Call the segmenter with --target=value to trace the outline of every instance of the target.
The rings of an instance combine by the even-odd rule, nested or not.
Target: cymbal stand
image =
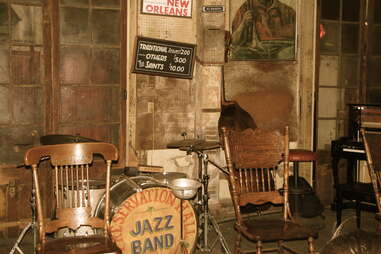
[[[33,181],[32,183],[32,187],[31,198],[30,202],[32,211],[32,221],[27,224],[22,231],[19,236],[14,245],[9,253],[10,254],[12,254],[16,251],[21,254],[25,254],[24,253],[19,246],[29,229],[33,229],[33,249],[35,250],[37,234],[36,233],[36,206],[35,189]]]
[[[200,235],[201,237],[200,242],[197,246],[201,252],[206,252],[210,253],[213,249],[218,239],[221,245],[225,252],[225,253],[230,254],[229,248],[227,243],[220,229],[216,220],[209,211],[208,201],[209,199],[208,186],[209,182],[208,167],[209,162],[214,165],[221,169],[221,168],[209,159],[207,154],[205,154],[201,151],[193,151],[197,153],[199,160],[199,179],[202,184],[202,187],[198,194],[198,199],[201,206],[201,210],[199,223],[200,223],[199,227],[201,230]],[[213,242],[209,246],[208,239],[209,226],[212,226],[217,235]]]

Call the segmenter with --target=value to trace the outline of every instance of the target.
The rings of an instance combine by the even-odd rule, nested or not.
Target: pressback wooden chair
[[[381,231],[381,172],[381,130],[377,131],[373,131],[362,129],[361,128],[361,132],[364,144],[367,160],[367,165],[370,178],[372,183],[374,195],[376,202],[378,212],[376,216],[379,222],[379,231]]]
[[[317,233],[294,222],[291,215],[288,196],[289,159],[288,134],[288,127],[286,127],[285,136],[275,131],[267,131],[260,129],[247,129],[243,131],[228,130],[227,128],[222,128],[222,133],[225,150],[225,156],[229,174],[228,179],[230,192],[232,197],[236,218],[235,228],[238,232],[235,247],[235,253],[241,253],[241,241],[242,235],[252,241],[256,242],[256,250],[250,252],[259,254],[263,252],[276,252],[280,253],[284,250],[294,253],[299,253],[285,245],[283,241],[296,240],[308,240],[308,253],[314,253],[314,240],[317,236]],[[268,203],[277,204],[283,207],[281,218],[270,219],[263,216],[259,216],[254,219],[244,219],[240,208],[248,204],[261,205]],[[282,163],[283,182],[280,184],[276,182],[279,177],[275,177],[276,170],[280,170]],[[265,248],[262,246],[263,242],[277,242],[277,248]]]
[[[26,166],[31,166],[35,188],[37,212],[37,223],[39,240],[36,249],[37,253],[79,253],[83,254],[98,253],[121,253],[109,237],[109,228],[110,218],[109,214],[110,178],[110,171],[112,162],[118,159],[118,152],[116,148],[113,144],[97,142],[98,143],[77,143],[50,145],[40,146],[31,148],[25,153],[24,162]],[[105,204],[104,219],[91,216],[91,211],[89,177],[89,171],[95,154],[102,156],[105,161],[106,177],[105,181],[106,185],[105,195],[106,199]],[[43,202],[40,189],[42,179],[39,178],[40,165],[42,160],[49,160],[53,171],[53,186],[52,193],[54,208],[55,218],[45,219],[43,213]],[[103,234],[99,235],[95,234],[90,236],[79,236],[48,239],[46,234],[55,232],[65,227],[75,230],[82,226],[90,226],[93,228],[103,228]]]

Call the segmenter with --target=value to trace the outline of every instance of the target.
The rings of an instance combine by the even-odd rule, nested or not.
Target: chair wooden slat
[[[363,139],[367,159],[367,163],[368,171],[372,184],[375,197],[376,203],[378,210],[378,214],[381,214],[381,130],[373,131],[361,129],[361,135]],[[381,231],[381,221],[378,223],[380,224],[379,228]]]
[[[229,188],[233,202],[236,218],[236,229],[238,232],[235,245],[236,249],[234,253],[241,253],[240,247],[241,235],[257,243],[256,247],[257,253],[261,253],[263,247],[262,241],[285,242],[291,240],[306,240],[307,244],[308,253],[313,253],[314,249],[314,245],[313,238],[317,238],[317,232],[309,228],[300,225],[293,222],[292,216],[290,211],[288,195],[289,158],[288,157],[288,128],[285,129],[285,135],[275,131],[269,131],[258,129],[247,129],[243,131],[235,131],[222,128],[223,145],[225,152],[225,156],[229,174],[228,176]],[[281,218],[270,223],[263,221],[259,218],[254,220],[244,220],[241,212],[241,208],[249,204],[257,206],[269,203],[283,205],[283,213]],[[282,170],[283,177],[282,182],[278,184],[275,174],[275,170]],[[279,248],[287,249],[281,243]],[[269,250],[263,249],[264,252]]]
[[[36,190],[37,217],[39,230],[39,241],[37,247],[38,253],[56,253],[52,250],[57,250],[57,244],[61,244],[65,245],[70,244],[65,240],[64,244],[58,239],[48,240],[45,234],[54,232],[61,228],[66,227],[75,230],[84,225],[104,229],[104,241],[99,241],[99,236],[95,239],[88,237],[89,243],[97,242],[108,253],[121,253],[119,249],[114,245],[109,237],[109,211],[110,179],[111,162],[118,160],[118,151],[114,145],[108,143],[96,142],[92,143],[73,143],[54,145],[49,145],[34,147],[30,149],[25,153],[24,162],[26,166],[31,166],[33,171],[33,178]],[[104,160],[104,167],[106,171],[105,178],[106,185],[105,196],[106,201],[104,214],[108,216],[103,219],[92,217],[91,210],[90,176],[91,164],[93,162],[94,154],[100,155]],[[53,206],[55,217],[46,222],[42,213],[43,204],[40,191],[39,177],[38,177],[40,161],[48,158],[53,170],[52,183],[55,205]],[[85,248],[86,244],[81,245],[77,245],[75,239],[73,239],[73,246],[80,248]],[[61,249],[65,249],[64,245]]]

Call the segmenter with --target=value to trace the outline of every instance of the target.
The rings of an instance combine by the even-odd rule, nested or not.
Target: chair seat
[[[283,241],[292,240],[303,240],[309,237],[318,238],[318,233],[310,228],[305,227],[296,223],[288,221],[286,222],[280,219],[276,219],[270,220],[260,219],[262,220],[255,220],[245,221],[243,227],[239,230],[236,225],[236,230],[240,231],[248,238],[255,241],[260,240],[264,242],[272,241],[285,240]]]
[[[109,238],[101,236],[88,236],[86,237],[67,237],[54,239],[48,241],[39,248],[37,248],[37,253],[40,254],[69,254],[90,254],[94,253],[105,254],[118,254],[122,252],[119,249]]]
[[[316,161],[317,157],[316,153],[312,151],[303,149],[290,149],[289,152],[289,161],[292,162],[305,162]]]

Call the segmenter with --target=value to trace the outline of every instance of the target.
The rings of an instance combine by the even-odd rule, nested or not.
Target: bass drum
[[[110,188],[110,200],[111,214],[112,218],[110,228],[111,236],[123,253],[123,254],[158,253],[162,254],[193,253],[196,244],[197,232],[197,219],[195,211],[191,203],[187,200],[181,200],[175,197],[171,190],[153,178],[144,176],[139,176],[122,179]],[[100,200],[96,208],[94,215],[103,219],[104,205],[105,201],[103,196]]]

